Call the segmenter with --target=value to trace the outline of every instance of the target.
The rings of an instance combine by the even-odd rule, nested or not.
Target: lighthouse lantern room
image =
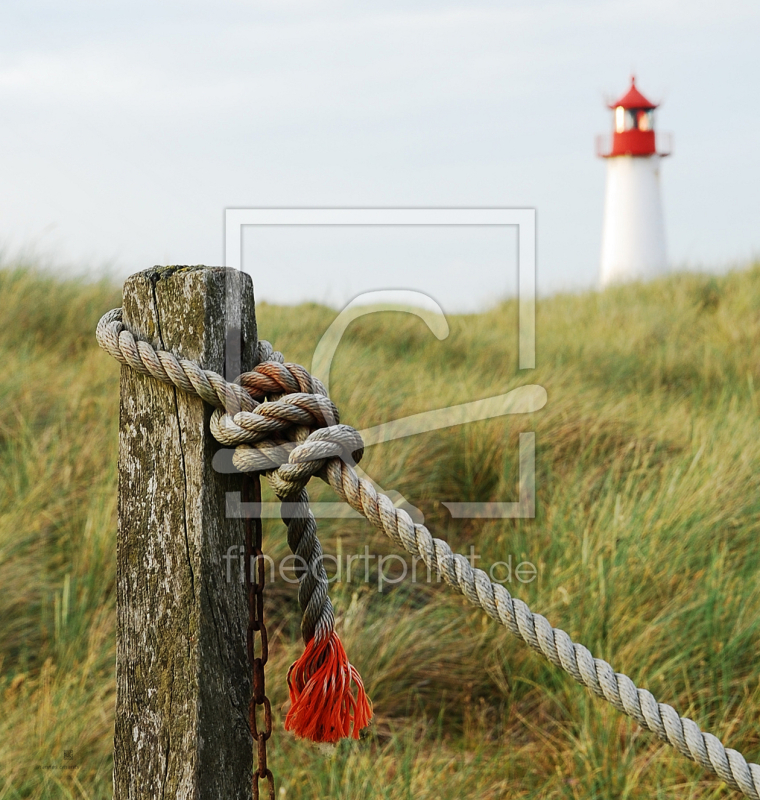
[[[657,106],[640,93],[633,77],[628,92],[609,106],[613,113],[613,131],[611,139],[604,137],[597,138],[597,154],[606,160],[607,169],[601,263],[601,286],[627,280],[651,278],[665,272],[667,264],[664,225],[659,180],[661,158],[670,154],[669,138],[655,132],[654,113]]]

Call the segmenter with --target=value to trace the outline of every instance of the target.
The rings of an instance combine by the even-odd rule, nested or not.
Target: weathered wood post
[[[114,800],[157,798],[229,799],[251,797],[252,742],[246,722],[251,679],[245,644],[247,613],[245,589],[239,578],[239,547],[244,541],[243,520],[225,518],[226,491],[240,491],[240,476],[216,473],[211,460],[218,447],[209,433],[210,408],[199,399],[122,366],[121,383],[117,565],[117,692],[114,761]],[[129,278],[123,288],[123,321],[130,330],[158,346],[224,375],[229,380],[253,366],[257,340],[252,282],[246,274],[224,268],[170,267],[150,269]]]

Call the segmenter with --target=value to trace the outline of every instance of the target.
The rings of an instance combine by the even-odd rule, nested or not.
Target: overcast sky
[[[662,164],[663,193],[670,260],[676,265],[721,267],[760,253],[760,3],[756,1],[647,0],[600,2],[287,2],[139,2],[3,0],[0,16],[0,241],[8,254],[29,247],[61,267],[112,268],[120,277],[158,263],[224,263],[224,208],[268,206],[534,206],[538,215],[538,279],[541,292],[595,285],[598,276],[605,164],[594,156],[594,136],[612,127],[604,100],[625,92],[632,69],[644,94],[661,102],[657,128],[674,132],[674,155]],[[409,288],[431,293],[447,310],[474,309],[514,290],[515,236],[508,230],[250,230],[245,234],[244,263],[254,277],[257,299],[285,302],[313,299],[339,304],[368,289]]]

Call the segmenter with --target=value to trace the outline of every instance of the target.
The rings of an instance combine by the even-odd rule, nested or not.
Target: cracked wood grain
[[[245,591],[234,568],[229,578],[224,557],[230,547],[245,542],[242,520],[225,518],[226,492],[239,491],[239,475],[219,474],[211,467],[216,446],[207,428],[211,410],[200,400],[122,366],[119,439],[119,522],[117,542],[117,692],[114,752],[114,800],[153,798],[233,799],[250,797],[252,743],[246,720],[250,683],[245,646],[247,612]],[[249,276],[224,268],[174,267],[149,269],[129,278],[123,288],[124,325],[156,345],[225,375],[225,359],[235,375],[253,366],[257,340],[252,286]]]

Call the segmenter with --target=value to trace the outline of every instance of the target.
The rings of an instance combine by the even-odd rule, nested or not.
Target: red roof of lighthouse
[[[652,109],[657,108],[657,104],[655,104],[650,101],[640,93],[635,84],[635,76],[631,77],[631,85],[627,93],[614,103],[609,104],[610,109],[621,106],[626,109]]]

